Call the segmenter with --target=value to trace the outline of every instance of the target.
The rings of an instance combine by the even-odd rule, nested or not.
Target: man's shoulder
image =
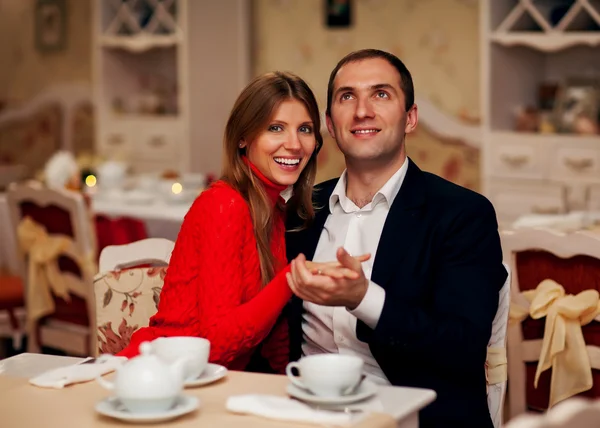
[[[483,195],[475,191],[459,185],[432,173],[423,171],[423,182],[426,188],[427,197],[430,204],[437,209],[439,208],[445,211],[452,211],[461,212],[473,210],[489,210],[494,211],[492,203]]]
[[[322,204],[326,204],[328,201],[336,185],[339,180],[339,177],[335,177],[337,178],[330,179],[320,183],[316,184],[313,189],[313,200],[320,202]]]

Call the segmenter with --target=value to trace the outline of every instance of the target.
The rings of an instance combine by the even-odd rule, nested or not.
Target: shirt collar
[[[383,200],[384,200],[388,203],[388,207],[391,207],[402,185],[408,169],[409,159],[407,156],[402,165],[382,187],[374,196],[372,202],[376,204]],[[345,169],[339,179],[329,199],[329,209],[332,214],[337,203],[339,203],[345,212],[357,211],[356,207],[353,202],[347,198],[346,193],[347,171]]]

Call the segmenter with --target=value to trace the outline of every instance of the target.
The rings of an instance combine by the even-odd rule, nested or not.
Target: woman
[[[255,353],[262,355],[274,371],[283,372],[288,359],[287,325],[277,318],[292,295],[286,280],[287,267],[284,237],[284,210],[293,210],[308,222],[313,219],[312,190],[316,172],[316,157],[322,143],[318,105],[312,92],[304,81],[291,73],[276,72],[259,76],[245,88],[236,101],[226,126],[224,141],[224,176],[198,197],[185,218],[174,249],[162,292],[157,314],[151,318],[149,327],[138,330],[132,337],[130,345],[119,354],[129,357],[136,355],[141,342],[164,336],[201,336],[211,341],[210,361],[238,370],[252,369],[250,362],[257,361]],[[291,198],[286,205],[280,194],[289,187],[293,190]]]

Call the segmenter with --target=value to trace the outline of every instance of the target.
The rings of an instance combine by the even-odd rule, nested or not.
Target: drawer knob
[[[507,164],[512,167],[518,168],[529,162],[529,156],[521,155],[511,155],[505,154],[502,156],[502,160]]]
[[[559,207],[554,206],[548,206],[544,207],[535,205],[537,206],[532,206],[532,213],[537,214],[559,214],[561,211]]]
[[[113,146],[120,145],[124,143],[124,140],[123,136],[119,135],[113,135],[108,138],[108,144]]]
[[[153,136],[149,141],[149,145],[155,148],[161,147],[165,145],[166,143],[165,138],[162,136]]]
[[[564,159],[564,164],[569,168],[576,171],[581,171],[588,168],[592,167],[594,163],[593,159],[587,158],[570,158],[568,157]]]

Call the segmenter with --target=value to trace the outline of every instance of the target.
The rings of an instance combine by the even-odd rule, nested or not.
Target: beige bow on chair
[[[67,301],[70,300],[69,291],[76,291],[78,295],[82,292],[72,281],[68,281],[58,268],[58,257],[74,247],[74,242],[70,237],[63,235],[49,235],[44,227],[33,220],[29,217],[25,217],[19,224],[17,228],[17,234],[20,248],[28,257],[28,279],[26,296],[28,328],[32,327],[38,319],[54,312],[55,307],[52,295],[53,294]],[[84,257],[74,257],[80,267],[86,271],[94,269]]]
[[[530,303],[529,310],[512,302],[510,312],[510,318],[512,322],[521,322],[529,315],[534,319],[546,318],[544,335],[534,383],[535,388],[542,372],[552,367],[552,374],[549,403],[550,407],[567,398],[590,389],[593,383],[590,361],[581,327],[592,321],[600,312],[600,296],[597,290],[585,290],[576,295],[566,295],[564,288],[553,280],[547,279],[540,283],[536,289],[521,293]]]

